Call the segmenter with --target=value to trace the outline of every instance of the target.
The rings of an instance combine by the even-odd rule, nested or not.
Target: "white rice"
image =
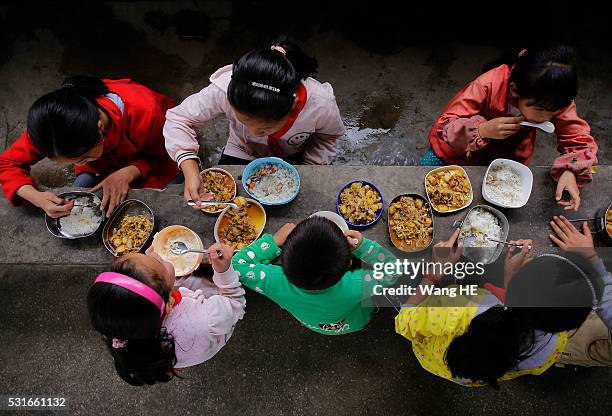
[[[60,230],[62,234],[71,237],[76,237],[88,235],[96,231],[102,221],[102,213],[99,208],[95,207],[93,208],[89,207],[75,206],[69,215],[59,219]],[[87,196],[73,199],[74,202],[78,204],[87,204],[92,202]],[[95,201],[94,202],[99,203],[99,201]]]
[[[502,233],[502,229],[498,218],[492,213],[483,209],[477,208],[470,211],[470,212],[463,224],[459,235],[459,239],[463,239],[466,237],[477,237],[474,242],[469,246],[474,247],[496,247],[498,243],[489,241],[484,239],[484,236],[486,236],[500,241]]]
[[[497,165],[491,168],[485,180],[485,192],[492,200],[503,205],[512,206],[520,204],[521,200],[521,176],[515,169],[509,166]]]
[[[261,179],[253,181],[252,179],[258,177],[257,172],[248,179],[247,183],[253,183],[254,186],[249,191],[255,198],[263,202],[276,203],[281,203],[286,201],[292,197],[296,191],[297,185],[297,180],[293,172],[282,166],[274,165],[277,169],[275,173],[262,176]],[[263,168],[269,168],[270,164],[259,167],[257,171]]]

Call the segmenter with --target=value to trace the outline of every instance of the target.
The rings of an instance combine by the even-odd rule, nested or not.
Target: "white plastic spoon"
[[[547,133],[552,133],[556,130],[554,124],[548,121],[541,123],[532,123],[527,121],[523,121],[518,124],[525,126],[538,128],[542,130]]]

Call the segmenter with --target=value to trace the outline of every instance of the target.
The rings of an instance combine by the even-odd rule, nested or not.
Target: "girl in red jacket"
[[[577,93],[577,77],[573,62],[573,52],[571,48],[560,45],[547,45],[522,51],[515,65],[502,65],[485,73],[466,86],[449,102],[431,130],[429,137],[431,148],[421,160],[421,165],[485,165],[497,158],[509,158],[528,165],[533,157],[537,129],[520,125],[521,120],[536,123],[551,121],[554,125],[557,138],[557,147],[561,155],[555,159],[552,168],[552,176],[558,183],[556,189],[556,200],[567,210],[578,210],[580,203],[579,186],[592,180],[592,167],[597,164],[597,146],[590,132],[589,124],[577,115],[574,99]],[[570,201],[562,200],[563,190],[570,194]]]
[[[91,193],[103,189],[102,206],[109,216],[115,207],[124,200],[130,187],[163,188],[179,174],[178,169],[165,150],[162,132],[166,110],[173,106],[168,98],[130,80],[105,80],[84,76],[77,76],[65,80],[61,88],[38,99],[29,110],[27,121],[27,130],[13,145],[0,155],[0,182],[3,191],[13,206],[28,201],[44,210],[48,215],[54,218],[69,214],[73,206],[72,202],[59,198],[51,191],[44,192],[37,190],[29,172],[31,166],[46,157],[63,164],[75,164],[76,179],[73,186],[90,188]]]

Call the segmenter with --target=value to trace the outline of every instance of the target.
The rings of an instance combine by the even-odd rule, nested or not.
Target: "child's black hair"
[[[336,224],[325,218],[314,216],[299,223],[287,238],[282,250],[281,261],[283,270],[289,281],[298,287],[307,290],[322,290],[335,285],[350,268],[352,255],[350,247],[345,236]]]
[[[99,118],[96,98],[108,93],[108,89],[101,79],[85,76],[75,76],[65,79],[61,88],[45,95],[36,100],[30,108],[27,118],[27,130],[35,146],[48,157],[61,157],[74,158],[82,155],[94,147],[102,139],[97,125]]]
[[[536,258],[521,268],[511,280],[507,290],[506,299],[506,305],[512,307],[519,317],[536,329],[551,333],[574,329],[580,326],[600,300],[603,290],[600,279],[590,262],[578,253],[567,252],[562,255],[546,254]]]
[[[159,309],[151,302],[139,295],[119,286],[104,282],[97,282],[90,288],[87,299],[89,317],[94,328],[103,335],[104,341],[112,355],[115,368],[120,377],[129,384],[137,386],[169,381],[175,374],[173,368],[176,363],[174,339],[161,325]],[[164,286],[162,279],[154,271],[120,258],[111,265],[110,271],[127,275],[149,286],[167,301],[170,295],[169,289]],[[113,348],[113,338],[128,341],[123,348]]]
[[[227,96],[230,103],[236,110],[247,115],[265,120],[280,120],[289,114],[294,104],[295,94],[300,82],[316,72],[318,64],[316,59],[308,55],[296,44],[291,41],[285,36],[281,35],[275,39],[266,47],[248,52],[242,56],[233,64],[232,77],[228,87]],[[286,56],[270,47],[278,45],[286,51]]]
[[[469,379],[475,382],[483,382],[499,389],[498,380],[525,358],[533,346],[535,337],[533,329],[523,321],[510,309],[505,309],[501,306],[495,306],[474,318],[465,332],[450,343],[445,355],[445,360],[453,377]]]
[[[557,44],[532,45],[518,58],[509,78],[509,82],[515,82],[517,93],[521,98],[532,99],[530,106],[541,107],[548,111],[557,111],[569,105],[577,95],[577,75],[574,63],[574,53],[571,47]]]

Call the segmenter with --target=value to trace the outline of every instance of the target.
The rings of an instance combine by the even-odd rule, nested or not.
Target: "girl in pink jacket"
[[[210,77],[211,84],[199,92],[186,98],[180,105],[167,111],[164,132],[168,154],[177,162],[185,177],[185,199],[200,201],[199,188],[200,184],[198,151],[199,147],[195,128],[220,115],[225,115],[229,122],[229,137],[219,164],[245,164],[259,157],[278,156],[292,163],[317,164],[330,164],[336,154],[336,139],[345,133],[331,84],[321,83],[310,77],[317,70],[317,61],[305,53],[299,47],[282,36],[277,39],[268,47],[246,53],[233,64],[221,68]]]
[[[429,138],[431,148],[421,160],[422,165],[456,164],[461,165],[485,165],[497,158],[509,158],[528,165],[533,158],[537,128],[521,126],[522,120],[538,124],[549,120],[554,126],[557,139],[557,147],[561,155],[553,161],[552,176],[558,183],[556,189],[556,200],[568,210],[578,210],[580,203],[579,186],[592,180],[592,167],[597,164],[597,145],[591,135],[589,124],[577,115],[574,99],[577,93],[577,77],[573,62],[573,49],[560,45],[548,45],[528,49],[522,52],[514,65],[502,65],[485,73],[463,88],[448,104],[430,131]],[[562,199],[563,190],[571,195],[568,201]]]
[[[132,385],[152,384],[169,381],[181,369],[199,364],[213,357],[226,343],[231,336],[235,325],[244,315],[245,301],[245,292],[240,283],[238,274],[231,266],[232,249],[228,246],[217,243],[209,248],[209,259],[214,270],[212,282],[203,277],[193,276],[175,281],[175,273],[173,265],[165,261],[150,248],[146,255],[137,253],[124,255],[111,264],[110,271],[99,274],[89,291],[87,300],[90,319],[94,328],[103,335],[103,339],[111,353],[116,371],[122,379]]]

